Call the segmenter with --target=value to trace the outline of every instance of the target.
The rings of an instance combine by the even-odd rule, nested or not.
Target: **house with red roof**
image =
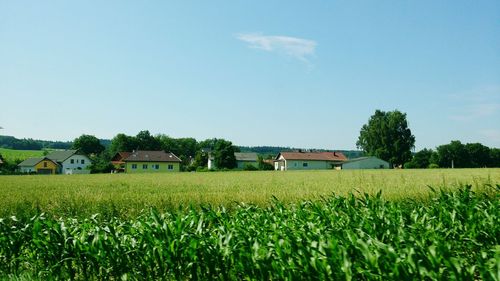
[[[333,169],[338,168],[343,163],[347,161],[347,159],[343,153],[339,152],[306,152],[301,151],[297,152],[282,152],[277,155],[274,161],[275,170],[310,170]]]

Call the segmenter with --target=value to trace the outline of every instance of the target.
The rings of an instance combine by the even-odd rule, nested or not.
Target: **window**
[[[132,164],[132,169],[135,169],[133,170],[137,169],[137,164]]]
[[[173,170],[174,169],[172,164],[169,164],[168,166],[168,170]]]
[[[44,162],[43,165],[45,169],[47,166],[47,162]]]
[[[308,167],[308,163],[306,162],[304,162],[303,165],[303,167]]]
[[[72,164],[74,164],[74,159],[71,159],[70,162]]]
[[[148,165],[147,164],[143,164],[142,168],[144,169],[148,169]]]
[[[152,164],[152,169],[157,170],[159,169],[159,164]]]
[[[83,158],[81,161],[81,164],[84,164],[85,162],[85,160]]]

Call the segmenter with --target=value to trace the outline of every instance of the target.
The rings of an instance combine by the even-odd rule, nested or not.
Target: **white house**
[[[348,159],[340,152],[304,152],[300,151],[298,152],[282,152],[278,154],[274,161],[275,170],[310,170],[329,169],[333,169],[337,167]]]
[[[85,155],[81,153],[76,150],[67,150],[65,151],[55,151],[47,155],[46,154],[46,158],[50,159],[56,162],[60,165],[60,169],[57,173],[64,174],[89,174],[90,170],[86,168],[92,164],[90,159]]]
[[[389,169],[390,167],[390,163],[376,157],[362,157],[360,158],[352,159],[346,162],[341,164],[341,169]]]

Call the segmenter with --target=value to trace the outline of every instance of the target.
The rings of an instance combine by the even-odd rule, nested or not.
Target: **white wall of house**
[[[331,166],[328,161],[305,160],[304,160],[290,160],[286,161],[286,169],[289,170],[314,170],[327,169],[331,169]]]
[[[21,166],[19,171],[22,173],[27,173],[36,172],[36,170],[34,166]]]
[[[62,163],[62,169],[61,173],[64,174],[72,174],[76,173],[72,171],[82,170],[86,170],[88,166],[92,165],[91,164],[91,160],[87,157],[88,156],[75,154],[67,159],[63,162]]]
[[[362,159],[356,160],[342,164],[342,169],[389,169],[391,165],[387,162],[376,157],[369,157]]]

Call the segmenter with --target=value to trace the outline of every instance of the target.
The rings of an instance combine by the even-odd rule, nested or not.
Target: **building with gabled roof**
[[[111,164],[114,166],[115,172],[124,172],[126,163],[124,160],[132,154],[132,152],[118,152],[112,157],[111,162]]]
[[[55,161],[52,160],[46,157],[32,157],[25,160],[18,164],[19,172],[26,173],[49,174],[56,174],[59,170],[59,164]]]
[[[348,160],[343,153],[339,152],[306,152],[300,151],[298,152],[282,152],[277,155],[274,161],[275,170],[310,170],[329,169],[333,169]]]
[[[362,157],[348,160],[347,162],[341,164],[340,168],[343,169],[388,169],[391,167],[389,162],[383,160],[373,156],[368,156],[370,157]]]
[[[240,169],[244,169],[248,166],[253,166],[258,169],[258,157],[257,153],[249,152],[251,153],[245,153],[237,152],[235,153],[234,153],[236,161],[237,166],[236,168]]]
[[[164,151],[133,151],[129,156],[123,159],[123,162],[125,162],[125,173],[161,172],[180,172],[180,167],[181,159],[172,153],[167,153]]]
[[[45,157],[54,161],[59,164],[59,169],[56,173],[67,174],[89,174],[90,170],[87,168],[92,164],[90,159],[85,155],[81,153],[77,150],[64,150],[60,151],[54,151],[45,156]]]

